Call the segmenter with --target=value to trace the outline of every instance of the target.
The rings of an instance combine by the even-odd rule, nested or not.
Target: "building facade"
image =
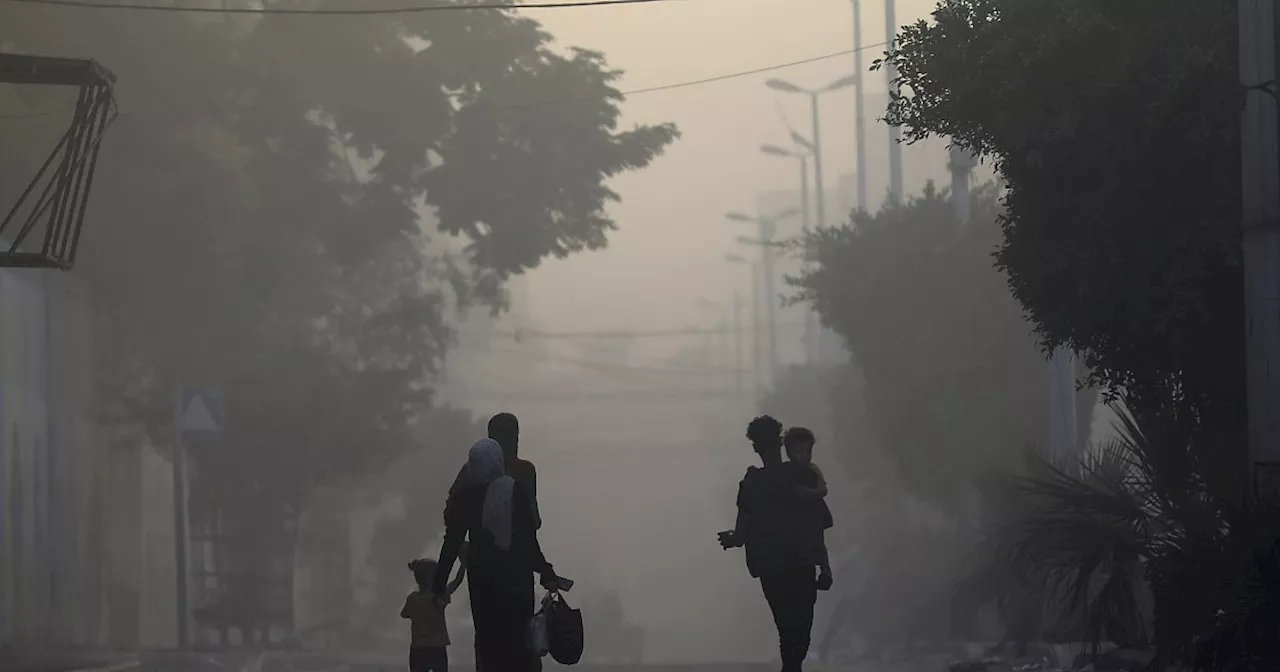
[[[145,447],[109,448],[99,428],[95,396],[92,312],[89,292],[74,272],[0,268],[0,529],[0,646],[35,648],[116,644],[130,646],[162,644],[164,638],[155,633],[172,624],[172,568],[169,573],[170,598],[164,596],[164,564],[172,565],[172,496],[166,478],[168,459]]]
[[[83,595],[100,594],[101,576],[88,551],[97,544],[95,518],[101,504],[101,479],[94,478],[106,465],[94,448],[91,373],[92,369],[87,302],[77,283],[65,274],[31,270],[0,269],[0,428],[0,500],[4,501],[0,549],[0,643],[79,643],[96,634],[98,610],[83,604]]]

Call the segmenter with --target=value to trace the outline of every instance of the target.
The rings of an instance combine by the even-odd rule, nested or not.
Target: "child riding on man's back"
[[[410,620],[411,628],[411,642],[409,660],[409,672],[448,672],[448,661],[447,648],[450,643],[445,617],[445,608],[449,597],[459,588],[465,577],[465,560],[459,563],[459,569],[456,576],[447,586],[447,594],[439,597],[432,594],[431,586],[437,567],[437,561],[428,559],[418,559],[407,563],[419,588],[408,595],[400,614],[402,618]],[[458,556],[465,559],[465,543]]]
[[[809,482],[799,488],[797,494],[802,499],[813,502],[823,508],[823,530],[831,526],[833,522],[831,512],[825,501],[828,491],[824,475],[817,465],[812,462],[813,449],[816,443],[816,438],[811,430],[801,427],[793,427],[786,431],[783,438],[785,451],[790,462],[807,467],[811,474]],[[829,590],[833,583],[833,578],[825,542],[822,547],[819,565],[818,590]]]

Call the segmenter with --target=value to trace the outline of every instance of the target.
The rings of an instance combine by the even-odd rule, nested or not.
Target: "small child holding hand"
[[[409,594],[400,613],[401,617],[410,621],[411,629],[411,644],[409,658],[409,672],[448,672],[448,659],[447,648],[450,644],[445,617],[445,608],[451,595],[459,588],[465,577],[465,560],[466,546],[465,542],[459,553],[459,568],[455,578],[447,585],[447,594],[439,597],[432,594],[431,586],[437,567],[437,560],[419,559],[407,563],[419,588]]]

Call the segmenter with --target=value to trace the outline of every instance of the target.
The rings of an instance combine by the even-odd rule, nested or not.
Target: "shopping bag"
[[[545,606],[532,616],[527,627],[526,638],[529,649],[539,658],[544,657],[548,654],[550,647],[547,617]]]
[[[581,611],[569,606],[559,592],[548,594],[544,601],[542,612],[546,618],[545,624],[549,642],[549,651],[552,658],[561,665],[574,665],[581,660],[584,650],[584,626]]]

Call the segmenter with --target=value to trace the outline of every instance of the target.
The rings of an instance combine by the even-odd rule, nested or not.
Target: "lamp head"
[[[778,91],[790,93],[806,93],[805,90],[785,80],[774,78],[766,81],[764,86]]]

